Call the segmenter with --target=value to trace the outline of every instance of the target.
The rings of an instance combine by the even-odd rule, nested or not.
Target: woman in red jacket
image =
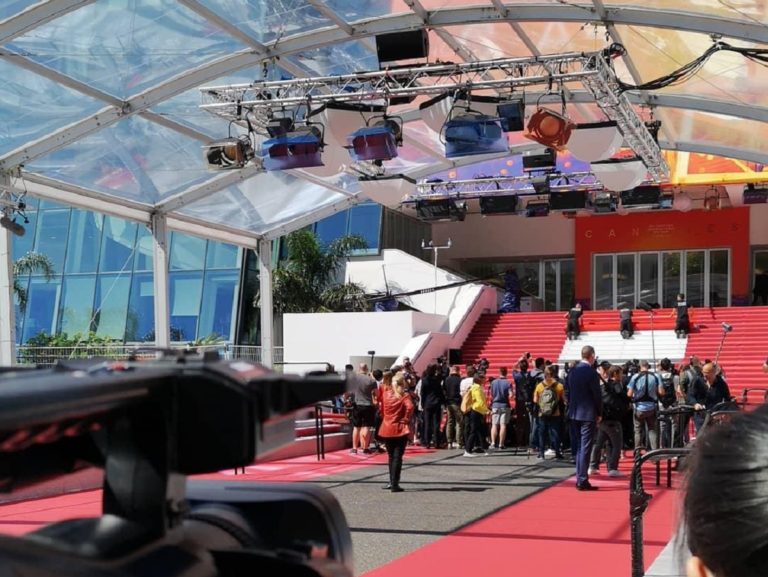
[[[382,421],[379,431],[379,435],[384,441],[387,449],[390,481],[384,488],[394,492],[403,492],[399,484],[402,466],[403,455],[407,444],[409,432],[409,422],[414,409],[414,405],[410,393],[404,391],[404,374],[400,372],[393,376],[392,372],[386,371],[383,376],[382,384],[378,394],[379,400],[378,404],[382,415]]]

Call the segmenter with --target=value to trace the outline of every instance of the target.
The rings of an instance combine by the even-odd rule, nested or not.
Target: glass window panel
[[[198,338],[204,338],[210,336],[217,336],[229,341],[233,340],[234,321],[236,310],[239,274],[235,272],[226,273],[220,272],[210,272],[205,274],[205,280],[200,317],[200,326],[198,332]]]
[[[532,261],[530,262],[523,262],[513,263],[501,270],[513,270],[517,273],[520,284],[522,296],[532,296],[536,298],[540,298],[539,267],[539,261]],[[422,250],[422,255],[428,258],[430,253]]]
[[[184,235],[173,231],[172,235],[170,255],[170,270],[203,270],[205,261],[206,240],[191,236]]]
[[[686,301],[689,306],[696,307],[701,307],[705,306],[705,296],[704,283],[705,279],[704,260],[705,251],[688,251],[685,253],[686,263]]]
[[[155,340],[154,325],[154,295],[153,274],[133,274],[130,292],[129,306],[126,323],[125,340],[129,342],[149,342]]]
[[[170,288],[170,309],[171,339],[177,341],[194,341],[197,336],[197,327],[199,318],[201,301],[203,276],[202,271],[198,273],[171,273],[169,278]]]
[[[662,288],[663,290],[663,299],[662,306],[665,308],[675,307],[677,294],[681,291],[681,256],[679,252],[666,252],[662,254],[663,278]]]
[[[322,246],[326,246],[334,240],[343,236],[347,233],[347,223],[348,211],[342,211],[317,222],[315,226],[315,232]]]
[[[29,163],[29,170],[60,180],[117,196],[151,204],[166,196],[213,177],[204,164],[200,142],[137,116],[132,116]]]
[[[447,30],[457,41],[475,55],[477,59],[482,60],[501,58],[528,57],[532,54],[517,34],[509,34],[510,28],[507,22],[489,23],[452,26]],[[456,61],[457,57],[455,53],[443,59],[450,61]],[[430,36],[430,58],[432,58],[432,44],[433,32]]]
[[[341,17],[348,22],[365,19],[397,13],[403,13],[407,11],[407,7],[404,3],[382,2],[362,2],[359,0],[325,0],[325,3],[337,13]]]
[[[73,209],[71,215],[65,269],[65,273],[85,273],[96,272],[98,262],[103,216],[92,212]]]
[[[363,237],[367,244],[367,249],[355,252],[374,254],[378,252],[381,229],[381,219],[382,209],[381,205],[374,203],[358,205],[350,209],[349,214],[349,234],[353,235],[357,234]]]
[[[694,146],[700,142],[713,142],[720,146],[733,148],[735,156],[737,150],[748,149],[768,154],[768,142],[758,133],[765,128],[761,122],[714,114],[678,109],[665,109],[665,116],[667,127],[677,139],[689,142]],[[725,162],[724,167],[732,166],[731,162]]]
[[[15,66],[5,60],[0,60],[0,77],[4,79],[0,86],[0,153],[8,152],[64,126],[98,111],[105,104],[82,94],[71,90],[55,82]]]
[[[36,234],[37,213],[33,212],[27,212],[28,224],[24,224],[26,231],[24,235],[20,237],[12,235],[13,255],[14,260],[17,260],[32,250]]]
[[[134,266],[136,271],[147,271],[153,269],[153,240],[150,230],[145,226],[138,226],[137,238],[136,243],[135,262]]]
[[[63,210],[53,210],[40,212],[38,217],[39,221],[38,232],[36,242],[35,251],[47,255],[52,263],[55,272],[61,273],[63,269],[66,246],[68,234],[70,211],[68,208]]]
[[[229,269],[239,268],[238,247],[232,245],[214,241],[208,241],[206,261],[206,268],[210,269],[215,268],[231,268]]]
[[[687,12],[694,12],[701,15],[708,15],[725,18],[732,20],[744,20],[756,22],[765,22],[768,18],[768,7],[762,2],[748,0],[743,2],[721,1],[698,1],[693,3],[689,0],[611,0],[610,4],[620,6],[631,6],[653,11],[660,10]]]
[[[560,301],[559,310],[569,310],[575,303],[575,286],[574,263],[574,259],[560,260]]]
[[[25,318],[22,342],[26,341],[42,332],[51,335],[56,334],[57,313],[61,290],[61,279],[57,277],[49,282],[42,278],[31,278],[28,291],[28,300]]]
[[[625,307],[634,308],[636,299],[635,290],[635,254],[619,254],[617,257],[616,269],[617,267],[617,294],[616,305],[618,308]]]
[[[85,334],[89,332],[91,326],[96,277],[92,275],[85,276],[70,276],[64,278],[63,301],[61,313],[60,332],[68,334],[70,337],[78,333]]]
[[[14,40],[8,47],[25,54],[33,60],[109,93],[122,97],[133,95],[187,70],[243,48],[236,39],[220,30],[202,17],[172,0],[111,0],[107,2],[96,2],[53,20]]]
[[[132,263],[137,234],[138,223],[123,220],[109,215],[104,220],[100,267],[100,272],[108,272],[131,271]]]
[[[93,330],[100,336],[123,340],[125,336],[131,283],[130,275],[99,275],[96,292],[96,313],[94,317]]]
[[[547,311],[553,311],[557,310],[557,261],[544,261],[544,309]]]
[[[710,268],[709,272],[710,278],[709,306],[714,307],[729,306],[729,297],[728,299],[730,285],[729,272],[729,251],[724,249],[722,250],[709,250]]]
[[[331,21],[326,18],[316,9],[304,2],[277,2],[273,0],[202,0],[203,4],[225,17],[260,42],[269,42],[279,36],[283,37],[334,25]]]
[[[39,210],[58,209],[70,208],[69,207],[59,203],[57,203],[48,199],[40,199],[39,204]]]
[[[658,297],[659,257],[658,253],[640,254],[640,294],[638,300],[648,303],[661,303]]]
[[[595,296],[594,309],[598,310],[605,309],[612,309],[614,301],[613,286],[613,255],[595,255],[594,278],[594,288]]]
[[[319,76],[343,74],[363,70],[378,70],[379,64],[375,51],[369,51],[361,41],[351,41],[326,46],[312,50],[308,50],[291,56],[289,60],[297,63],[309,71],[312,75]]]

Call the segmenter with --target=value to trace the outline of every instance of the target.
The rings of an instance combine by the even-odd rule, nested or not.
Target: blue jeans
[[[545,442],[548,432],[550,441],[550,448],[556,452],[557,458],[562,458],[560,442],[560,417],[548,416],[541,416],[539,419],[539,435],[538,454],[543,458],[545,450]]]
[[[571,425],[572,443],[575,443],[577,452],[575,453],[576,464],[577,487],[588,481],[588,471],[590,458],[595,436],[596,425],[596,421],[576,421],[572,420]]]

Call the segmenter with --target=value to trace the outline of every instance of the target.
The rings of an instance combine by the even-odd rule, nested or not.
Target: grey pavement
[[[355,573],[359,575],[387,563],[573,475],[576,467],[568,461],[537,461],[534,456],[515,455],[513,450],[492,451],[488,456],[463,457],[461,450],[446,450],[406,457],[400,482],[405,491],[395,494],[381,489],[388,482],[387,463],[373,465],[347,473],[317,479],[311,482],[331,490],[341,504],[351,529],[355,558]]]
[[[645,577],[685,577],[686,573],[685,568],[685,564],[690,556],[686,547],[679,547],[677,540],[672,540],[668,544],[645,573]]]

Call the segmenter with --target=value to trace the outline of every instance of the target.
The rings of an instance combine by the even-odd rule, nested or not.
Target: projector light
[[[546,146],[559,150],[563,150],[568,142],[573,128],[573,124],[567,117],[547,108],[540,108],[530,117],[524,136]]]
[[[321,131],[316,126],[308,126],[282,136],[264,141],[262,145],[262,155],[264,159],[264,170],[284,170],[311,167],[322,166],[321,152],[323,144]]]
[[[214,142],[205,146],[205,155],[207,163],[209,169],[218,170],[222,170],[243,168],[248,161],[255,155],[249,139],[246,135],[240,138],[233,137]]]
[[[350,135],[347,140],[347,147],[352,158],[359,161],[379,161],[390,160],[398,156],[397,146],[402,144],[402,133],[401,126],[395,121],[391,119],[384,119],[373,126],[360,128]]]
[[[574,211],[586,208],[587,196],[587,191],[571,190],[569,191],[554,191],[550,193],[549,202],[550,210],[555,211]]]
[[[423,199],[416,202],[416,210],[419,218],[428,222],[451,221],[464,221],[467,211],[467,207],[466,203],[457,201],[449,198],[442,198],[438,199]]]
[[[550,208],[548,203],[544,202],[529,202],[526,207],[525,216],[528,217],[541,217],[548,216]]]
[[[501,102],[497,106],[497,114],[501,120],[501,124],[503,132],[515,132],[524,130],[524,119],[525,107],[524,100],[522,98]]]
[[[497,196],[484,196],[479,199],[481,213],[482,215],[505,214],[514,214],[517,212],[519,203],[517,195],[499,195]]]
[[[616,202],[613,196],[610,192],[600,191],[598,192],[594,192],[590,204],[590,206],[594,213],[599,214],[612,213],[616,211]]]
[[[622,206],[626,208],[657,208],[660,204],[661,190],[659,186],[651,185],[647,186],[638,186],[631,190],[625,190],[620,193],[621,201]]]
[[[556,150],[547,147],[542,153],[530,154],[523,154],[522,161],[524,172],[541,171],[550,171],[554,170],[556,166],[557,154]]]
[[[445,145],[445,158],[494,153],[503,153],[509,150],[508,141],[502,130],[499,118],[480,114],[468,113],[456,117],[445,124],[443,130]]]

